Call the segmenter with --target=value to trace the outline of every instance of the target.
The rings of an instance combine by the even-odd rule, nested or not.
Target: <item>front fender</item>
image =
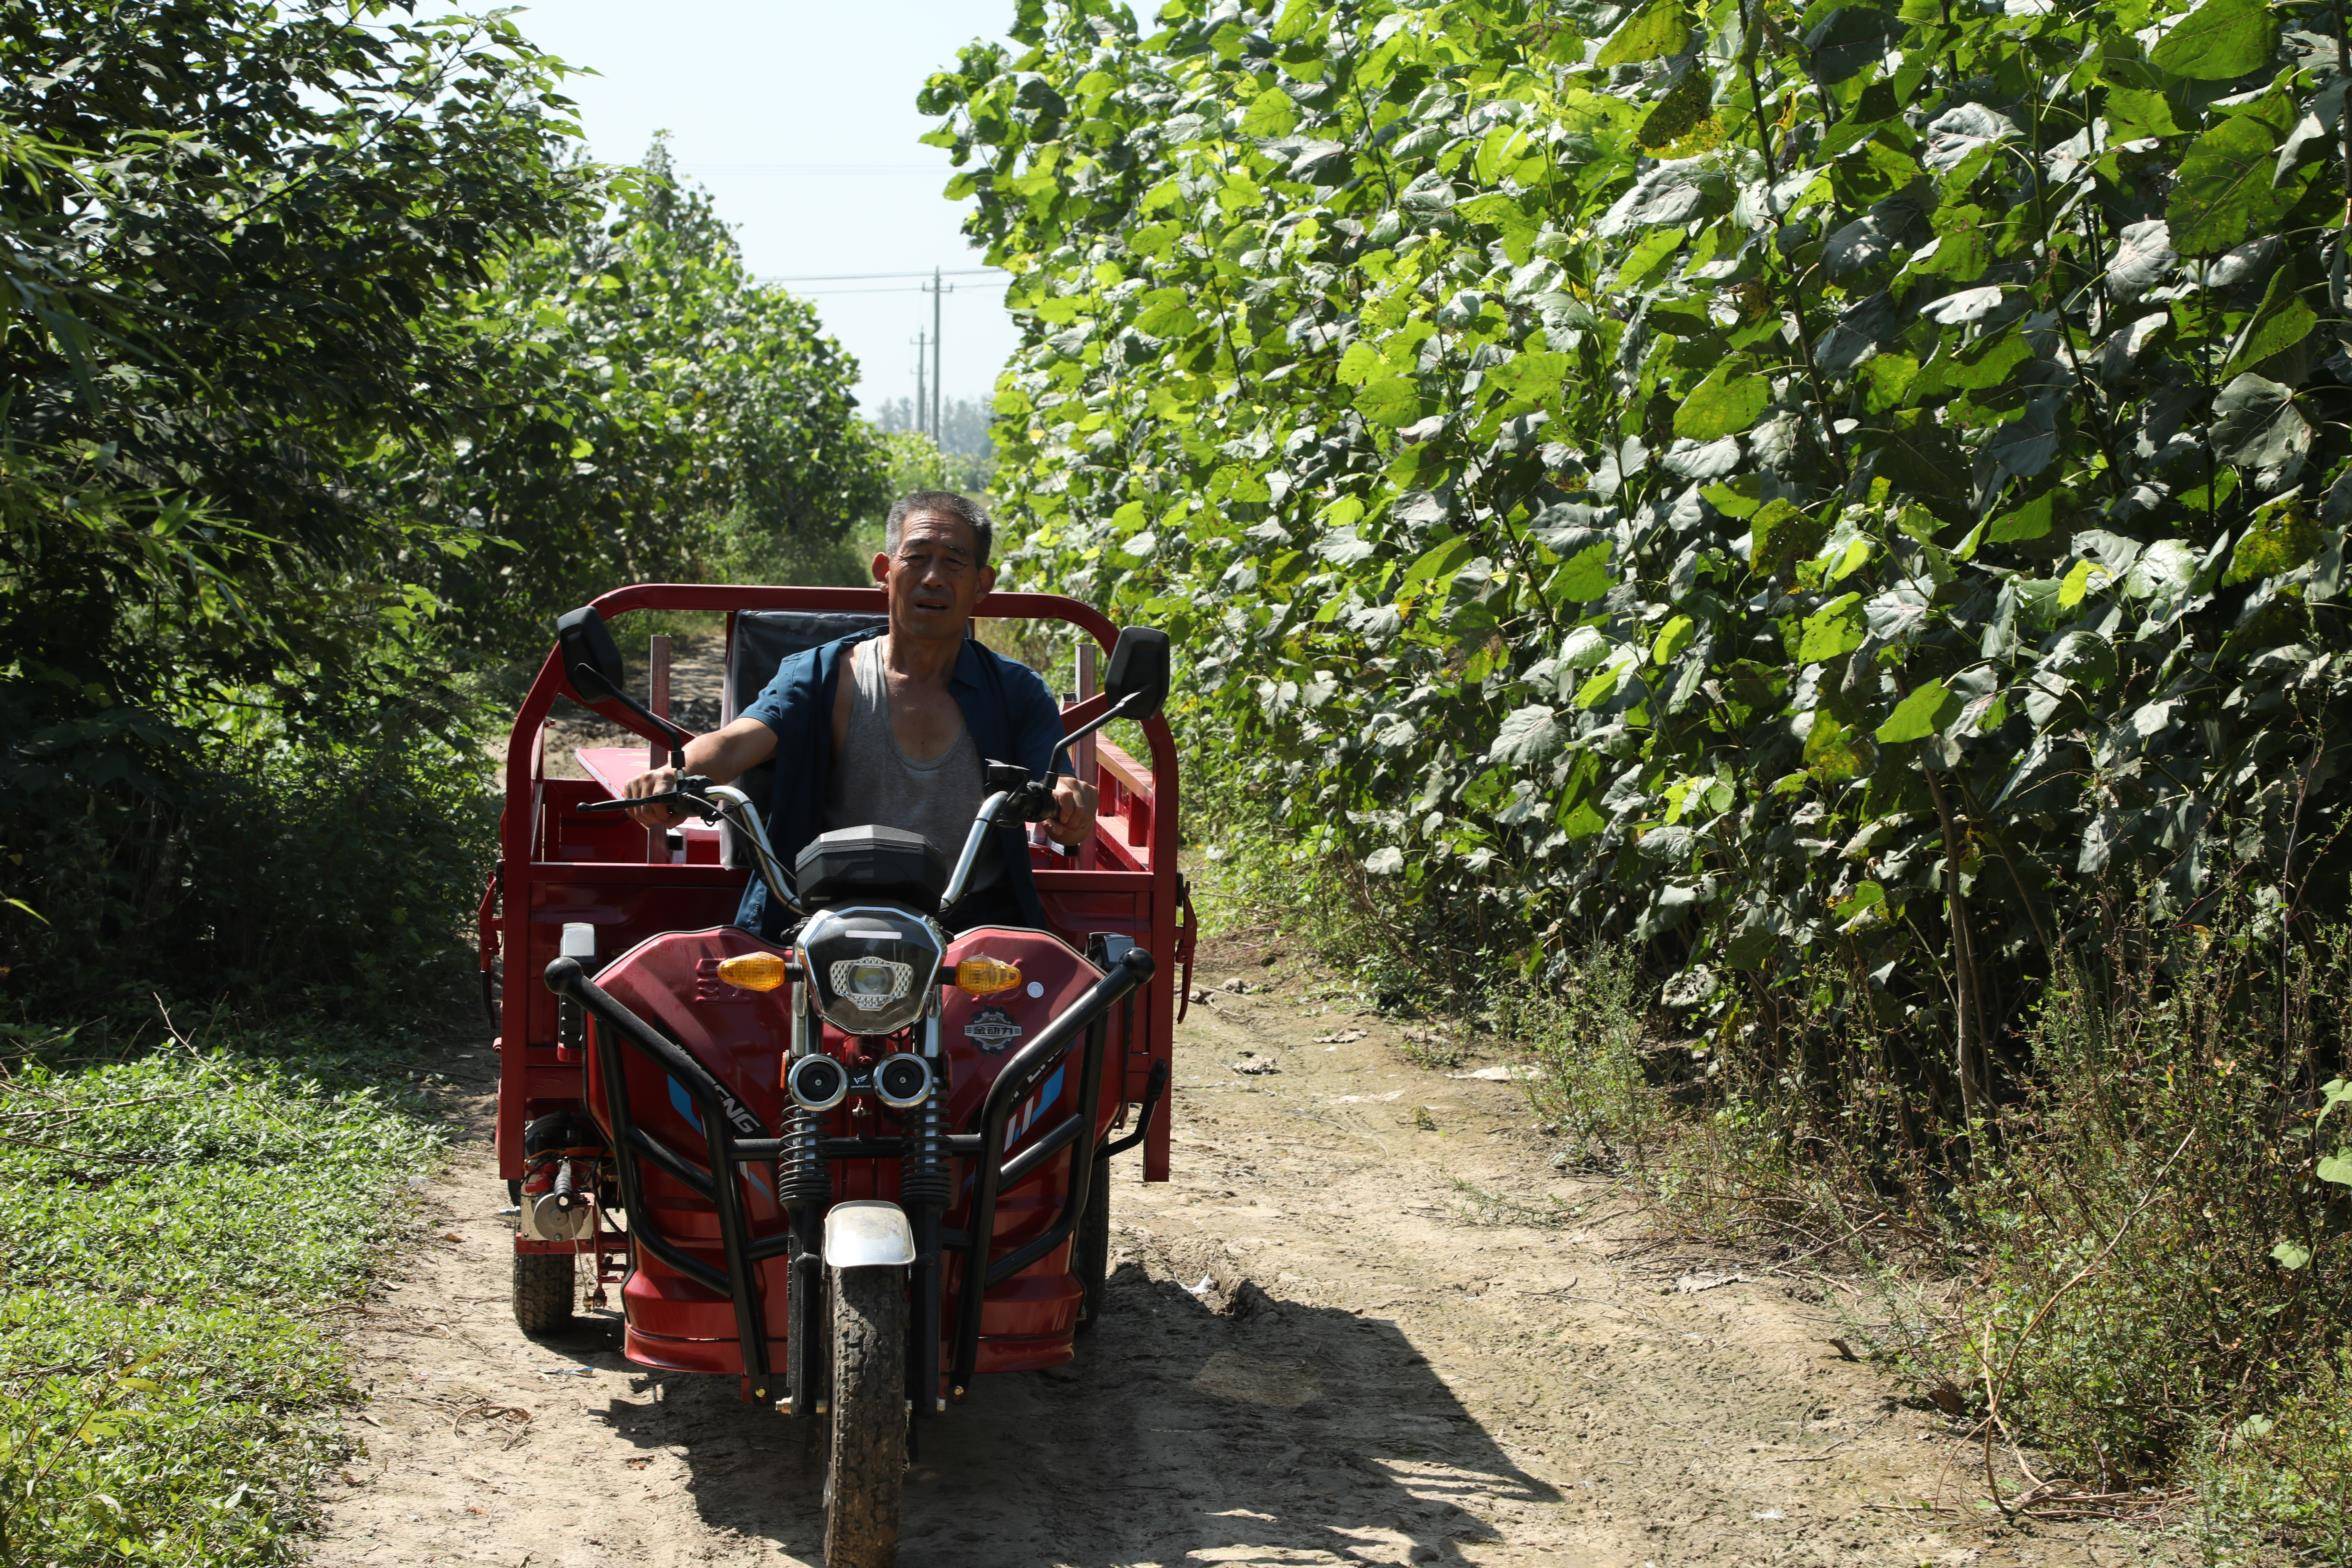
[[[916,1256],[910,1221],[898,1204],[877,1200],[848,1200],[835,1205],[825,1215],[822,1257],[830,1270],[874,1266],[912,1266]]]

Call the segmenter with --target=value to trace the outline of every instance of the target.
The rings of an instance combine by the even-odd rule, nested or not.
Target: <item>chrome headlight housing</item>
[[[799,940],[805,969],[819,1014],[834,1026],[855,1035],[877,1035],[897,1032],[922,1016],[938,978],[946,946],[944,935],[932,921],[906,910],[884,906],[863,906],[818,912],[803,926]]]

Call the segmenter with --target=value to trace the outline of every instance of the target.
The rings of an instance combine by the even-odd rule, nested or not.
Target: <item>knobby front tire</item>
[[[873,1266],[831,1271],[830,1281],[831,1390],[826,1483],[826,1568],[894,1568],[907,1454],[908,1419],[906,1384],[908,1313],[906,1273],[899,1267]]]

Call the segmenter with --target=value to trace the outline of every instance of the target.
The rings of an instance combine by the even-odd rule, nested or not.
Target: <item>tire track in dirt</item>
[[[2116,1528],[2004,1527],[1975,1506],[1972,1451],[1826,1342],[1836,1325],[1768,1277],[1678,1292],[1695,1260],[1662,1256],[1617,1187],[1555,1173],[1514,1087],[1412,1067],[1387,1023],[1314,1009],[1296,976],[1247,995],[1216,991],[1178,1032],[1175,1181],[1146,1188],[1125,1159],[1113,1187],[1114,1271],[1105,1319],[1070,1368],[981,1382],[970,1405],[927,1427],[907,1495],[902,1564],[970,1568],[1110,1568],[1171,1563],[1585,1565],[1862,1564],[2071,1568],[2176,1560],[2149,1538]],[[814,1455],[792,1423],[736,1401],[731,1382],[643,1372],[622,1361],[609,1314],[560,1341],[525,1341],[507,1312],[508,1230],[486,1137],[474,1137],[431,1186],[427,1237],[354,1339],[367,1401],[352,1429],[367,1447],[329,1501],[312,1560],[321,1565],[459,1564],[517,1568],[818,1563],[822,1536]],[[1208,984],[1247,953],[1211,952]],[[471,1049],[465,1066],[488,1089],[486,1053]]]

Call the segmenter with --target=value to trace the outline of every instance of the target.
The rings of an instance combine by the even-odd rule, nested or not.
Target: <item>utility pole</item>
[[[917,387],[914,403],[915,432],[923,433],[928,404],[926,400],[925,381],[925,354],[926,338],[919,331],[913,341],[917,349],[916,361]]]
[[[922,288],[934,295],[934,311],[930,343],[932,356],[930,394],[931,433],[935,442],[943,446],[944,436],[941,412],[941,339],[942,318],[941,307],[943,294],[954,287],[943,285],[941,268],[935,266],[933,280]]]

